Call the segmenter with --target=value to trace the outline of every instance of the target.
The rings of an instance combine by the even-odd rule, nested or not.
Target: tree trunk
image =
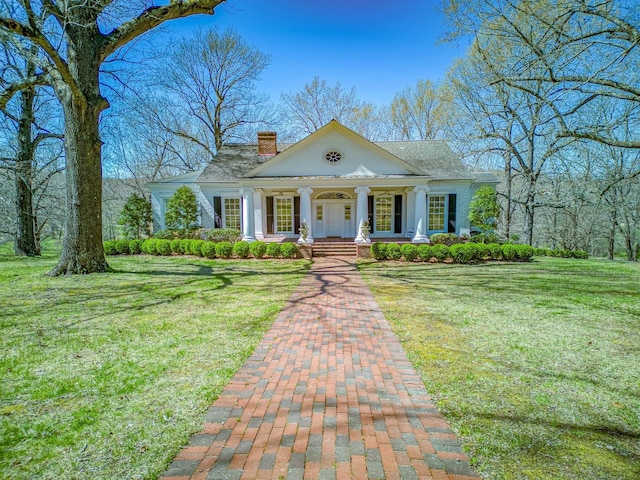
[[[617,224],[617,212],[614,208],[611,212],[611,227],[609,231],[608,238],[608,260],[614,260],[615,250],[615,239]]]
[[[527,194],[527,198],[525,206],[525,239],[527,245],[533,246],[534,217],[535,213],[535,181],[532,180]]]
[[[504,225],[505,237],[508,242],[510,239],[510,235],[512,216],[512,184],[513,180],[512,167],[512,161],[510,153],[505,153],[505,165],[506,187],[505,198],[506,196],[506,203],[504,219]]]
[[[32,136],[32,126],[34,122],[34,108],[35,88],[28,88],[21,92],[21,109],[18,130],[18,151],[15,168],[16,208],[16,224],[17,230],[14,248],[15,254],[21,256],[36,256],[41,253],[36,239],[32,183],[34,168],[35,147]],[[34,66],[28,66],[28,74],[34,70]]]
[[[65,274],[83,274],[109,271],[109,267],[105,258],[102,240],[102,191],[101,142],[99,134],[99,115],[109,104],[100,94],[99,81],[100,60],[99,59],[100,37],[95,29],[85,25],[94,25],[91,19],[78,18],[77,25],[69,25],[66,33],[69,38],[68,62],[75,81],[75,89],[68,85],[58,85],[57,93],[63,108],[65,119],[66,191],[67,212],[65,226],[65,233],[61,255],[57,265],[49,274],[54,276]]]

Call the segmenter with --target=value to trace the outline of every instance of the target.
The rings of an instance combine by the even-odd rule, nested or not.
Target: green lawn
[[[360,270],[439,407],[465,443],[465,447],[477,469],[488,479],[640,479],[640,264],[543,258],[529,264],[506,264],[490,263],[474,266],[361,262]]]
[[[141,256],[108,258],[115,273],[57,278],[44,275],[56,262],[56,252],[46,252],[42,259],[15,258],[10,255],[11,247],[0,246],[0,478],[156,479],[193,432],[200,430],[206,409],[251,352],[308,269],[307,261],[209,261],[190,257],[174,258]]]

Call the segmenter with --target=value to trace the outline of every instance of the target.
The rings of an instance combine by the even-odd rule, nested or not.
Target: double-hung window
[[[446,195],[430,195],[428,201],[428,227],[429,231],[445,231],[446,209]]]
[[[392,230],[393,208],[393,196],[384,195],[375,197],[375,226],[376,232],[386,232],[390,233]]]

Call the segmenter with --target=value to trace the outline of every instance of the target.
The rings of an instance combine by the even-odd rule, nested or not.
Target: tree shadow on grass
[[[200,297],[236,286],[244,288],[265,289],[266,296],[270,291],[292,287],[288,281],[276,282],[276,278],[285,278],[293,275],[300,276],[310,269],[310,261],[302,265],[284,271],[255,268],[244,268],[247,266],[230,264],[222,267],[197,263],[181,264],[175,268],[160,269],[155,268],[135,270],[119,269],[107,274],[113,281],[107,286],[88,282],[82,287],[76,285],[72,288],[62,287],[60,293],[50,298],[44,298],[28,307],[23,305],[18,308],[0,313],[0,319],[4,316],[7,320],[18,312],[19,317],[38,318],[43,311],[54,312],[59,309],[58,315],[61,321],[46,325],[38,323],[32,326],[40,332],[64,332],[82,325],[111,316],[136,312],[165,305],[194,296]],[[33,335],[33,328],[27,328],[20,332],[7,335],[15,337]],[[262,282],[242,282],[242,279],[269,276]],[[135,278],[139,276],[151,280],[146,283]],[[125,276],[133,276],[134,280],[127,281]],[[91,304],[85,309],[81,308],[84,303]],[[73,297],[66,295],[72,289]],[[190,269],[184,272],[185,267]]]

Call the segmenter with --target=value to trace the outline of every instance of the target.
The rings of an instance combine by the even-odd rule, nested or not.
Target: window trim
[[[436,233],[443,233],[447,231],[448,219],[448,193],[434,193],[427,196],[427,229],[429,234]],[[441,214],[442,216],[442,229],[431,229],[432,213],[431,215],[432,198],[439,197],[443,198],[443,209]]]

